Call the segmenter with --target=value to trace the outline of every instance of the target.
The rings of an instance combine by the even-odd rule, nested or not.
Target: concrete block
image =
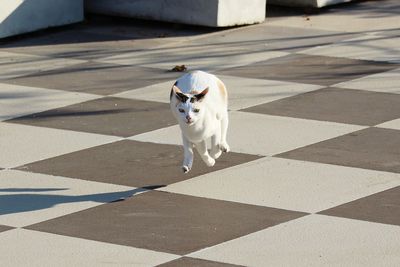
[[[111,15],[137,18],[199,25],[217,27],[221,27],[259,23],[265,20],[266,0],[168,0],[85,0],[85,7],[88,12]]]
[[[268,0],[269,5],[270,4],[287,6],[302,7],[311,7],[318,8],[330,5],[336,4],[349,2],[354,0]]]
[[[82,21],[84,17],[83,10],[83,0],[0,0],[0,38],[16,35],[50,27],[63,25]]]

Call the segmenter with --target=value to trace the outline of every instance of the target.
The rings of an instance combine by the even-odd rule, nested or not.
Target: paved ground
[[[319,14],[305,15],[301,12],[271,8],[267,22],[261,25],[218,31],[202,28],[133,21],[92,18],[86,23],[2,41],[0,47],[0,243],[1,266],[200,266],[400,266],[400,45],[400,5],[397,0],[358,2],[322,10]],[[178,128],[169,111],[168,96],[173,81],[182,73],[168,72],[173,66],[182,64],[191,69],[204,69],[219,75],[227,84],[230,94],[230,126],[228,139],[233,152],[222,156],[213,169],[207,167],[196,157],[193,172],[184,176],[180,171],[182,156]]]

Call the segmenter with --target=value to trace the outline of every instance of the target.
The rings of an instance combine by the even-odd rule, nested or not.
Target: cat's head
[[[193,125],[203,116],[204,112],[204,105],[203,101],[209,90],[208,88],[207,88],[200,92],[193,92],[189,94],[183,93],[175,84],[172,89],[172,97],[176,98],[175,112],[178,116],[180,120],[184,122],[188,125]]]

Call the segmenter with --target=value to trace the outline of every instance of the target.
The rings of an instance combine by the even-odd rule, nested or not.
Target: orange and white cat
[[[184,158],[182,168],[185,173],[189,172],[192,167],[193,161],[193,147],[196,148],[203,161],[209,166],[214,166],[215,160],[220,156],[222,152],[229,152],[230,149],[226,139],[228,124],[228,97],[226,88],[223,82],[214,75],[201,71],[195,71],[186,74],[178,79],[171,90],[170,99],[171,110],[178,121],[181,130],[184,150]],[[211,138],[211,146],[210,153],[207,149],[207,140]]]

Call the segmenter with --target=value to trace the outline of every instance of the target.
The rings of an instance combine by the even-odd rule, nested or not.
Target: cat
[[[184,75],[177,79],[171,90],[170,97],[170,104],[172,112],[179,124],[182,134],[182,138],[184,150],[184,158],[182,166],[183,173],[187,173],[191,170],[193,162],[193,148],[196,148],[205,164],[210,167],[215,165],[215,160],[224,152],[229,152],[230,148],[226,140],[228,125],[228,96],[226,88],[223,82],[214,75],[201,71],[194,71]],[[209,153],[207,149],[207,140],[211,137],[211,148]]]

